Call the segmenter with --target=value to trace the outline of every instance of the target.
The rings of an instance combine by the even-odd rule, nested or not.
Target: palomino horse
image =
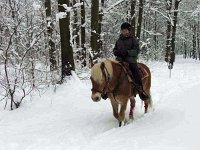
[[[90,77],[92,84],[92,93],[91,97],[94,102],[98,102],[102,98],[106,99],[108,97],[110,99],[113,110],[113,114],[115,118],[119,121],[119,126],[126,123],[125,114],[126,109],[129,98],[130,100],[130,106],[129,119],[133,119],[133,111],[135,106],[135,102],[136,90],[133,82],[130,82],[127,73],[122,65],[122,64],[117,61],[113,60],[104,60],[104,61],[94,64],[94,65],[91,70],[91,77]],[[144,77],[142,79],[144,91],[149,95],[149,99],[144,101],[145,113],[147,113],[148,109],[148,108],[152,106],[152,102],[150,94],[151,80],[151,74],[149,69],[146,65],[138,63],[139,67],[145,71],[147,75]],[[119,111],[118,110],[118,106],[121,105],[121,107]],[[107,97],[105,97],[106,94]]]

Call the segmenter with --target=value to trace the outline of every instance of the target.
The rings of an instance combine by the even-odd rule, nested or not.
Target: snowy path
[[[138,99],[135,114],[135,118],[134,122],[119,129],[117,122],[112,115],[111,105],[109,101],[102,101],[98,103],[94,103],[90,98],[90,90],[91,86],[89,81],[82,83],[74,78],[58,88],[56,94],[50,90],[40,98],[34,98],[32,102],[27,103],[19,109],[12,111],[13,112],[0,110],[0,150],[42,150],[46,149],[59,150],[119,150],[162,150],[200,150],[200,144],[199,140],[200,130],[200,108],[200,101],[199,97],[200,85],[200,62],[192,60],[184,60],[179,58],[176,63],[172,73],[172,78],[170,79],[166,64],[161,62],[147,64],[151,69],[153,78],[152,87],[152,93],[155,110],[143,116],[143,110],[141,110],[140,102]]]

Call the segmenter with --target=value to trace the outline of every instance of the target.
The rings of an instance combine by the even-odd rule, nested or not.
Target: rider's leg
[[[129,65],[133,76],[135,80],[134,80],[136,84],[136,88],[138,91],[139,95],[142,100],[146,100],[150,97],[144,92],[141,78],[139,73],[139,69],[137,65],[137,63],[130,63]]]

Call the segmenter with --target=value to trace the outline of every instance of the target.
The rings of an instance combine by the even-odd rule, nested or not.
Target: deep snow
[[[89,80],[80,81],[75,75],[65,83],[57,88],[57,92],[55,94],[51,88],[41,97],[34,97],[31,101],[24,103],[22,107],[13,111],[4,110],[2,105],[0,112],[0,150],[49,150],[111,150],[168,150],[200,150],[200,144],[199,140],[200,130],[200,108],[200,101],[199,97],[200,85],[200,62],[188,59],[186,61],[179,56],[172,71],[172,78],[169,78],[169,71],[165,62],[151,62],[147,63],[152,72],[152,96],[154,104],[154,111],[144,115],[141,107],[141,103],[138,97],[135,113],[135,120],[131,123],[120,128],[118,127],[118,123],[112,115],[112,110],[109,100],[94,103],[90,98],[91,92],[91,85]],[[126,112],[128,113],[129,107]]]

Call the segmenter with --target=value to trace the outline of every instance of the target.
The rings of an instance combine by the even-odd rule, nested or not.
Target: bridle
[[[102,62],[100,66],[102,73],[105,79],[106,84],[105,85],[102,91],[98,89],[95,89],[94,86],[91,90],[91,91],[96,92],[97,92],[101,93],[101,97],[106,100],[107,98],[107,93],[112,93],[111,89],[110,91],[108,85],[110,84],[111,78],[107,68],[106,67],[104,62]],[[107,72],[107,76],[106,74]]]
[[[127,74],[125,73],[122,79],[121,75],[122,77],[122,71],[119,72],[121,72],[118,78],[119,79],[117,83],[116,84],[113,89],[110,89],[109,86],[111,79],[110,75],[107,68],[106,67],[104,62],[102,62],[100,66],[102,73],[105,79],[106,84],[105,85],[102,91],[93,87],[93,88],[90,90],[94,92],[98,92],[100,93],[102,98],[106,100],[107,99],[107,95],[108,93],[112,93],[115,99],[115,94],[116,90],[120,87],[119,86],[123,80],[127,77]],[[122,69],[123,71],[123,68]]]

